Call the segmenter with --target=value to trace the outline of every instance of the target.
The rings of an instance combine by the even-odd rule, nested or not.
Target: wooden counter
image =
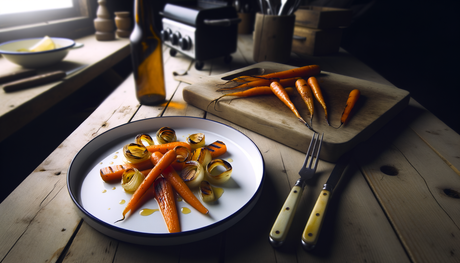
[[[173,71],[188,70],[189,74],[220,74],[252,64],[252,39],[250,35],[239,35],[238,47],[231,64],[224,64],[222,59],[207,61],[202,71],[197,72],[189,58],[179,55],[171,58],[166,47],[164,54],[168,103],[156,107],[140,106],[135,97],[132,76],[116,89],[82,125],[75,130],[0,206],[0,260],[4,262],[239,262],[460,262],[460,160],[459,156],[460,136],[412,99],[407,108],[354,151],[353,160],[333,196],[316,250],[305,252],[300,245],[300,236],[317,197],[335,164],[321,161],[318,170],[318,179],[307,185],[285,245],[277,250],[268,243],[268,233],[285,199],[298,177],[298,172],[305,156],[300,152],[210,114],[184,102],[181,92],[188,84],[173,79]],[[265,161],[265,179],[262,193],[256,206],[238,223],[222,233],[192,244],[161,247],[150,247],[131,244],[105,236],[89,226],[79,216],[66,188],[66,174],[72,159],[83,146],[96,136],[110,129],[132,121],[159,116],[194,116],[218,121],[230,125],[247,135],[259,148]],[[339,54],[322,57],[291,57],[290,65],[320,64],[322,70],[385,84],[392,85],[368,67],[342,50]]]
[[[59,64],[40,69],[39,68],[38,73],[45,73],[57,70],[62,70],[67,71],[81,67],[82,69],[66,77],[62,80],[20,91],[9,93],[5,93],[2,88],[0,91],[0,128],[0,142],[53,106],[85,85],[105,71],[108,70],[130,54],[129,39],[118,38],[113,41],[98,42],[94,36],[89,36],[74,40],[78,43],[84,44],[82,47],[71,49],[68,55]],[[0,67],[2,75],[18,71],[22,68],[0,56]]]

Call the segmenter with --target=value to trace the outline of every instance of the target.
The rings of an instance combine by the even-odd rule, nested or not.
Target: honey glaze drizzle
[[[183,214],[187,214],[191,213],[191,210],[190,209],[186,207],[182,207],[181,209],[181,213]]]
[[[142,216],[148,216],[154,213],[155,212],[159,211],[159,209],[150,209],[144,208],[146,209],[143,209],[138,213]]]

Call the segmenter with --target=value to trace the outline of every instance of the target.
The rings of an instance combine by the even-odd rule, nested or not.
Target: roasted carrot
[[[305,120],[301,117],[294,104],[293,104],[284,88],[279,82],[273,81],[270,85],[271,88],[273,93],[293,112],[297,118],[309,128],[313,130]]]
[[[210,151],[212,159],[216,158],[222,155],[227,152],[227,148],[225,143],[219,140],[218,140],[213,143],[205,147]]]
[[[100,175],[102,179],[106,182],[109,182],[120,181],[125,170],[129,168],[135,168],[141,171],[144,170],[150,169],[154,166],[153,165],[149,158],[148,160],[145,161],[140,163],[135,164],[129,163],[118,165],[108,166],[100,169]]]
[[[341,117],[341,123],[339,127],[340,128],[348,119],[350,115],[350,113],[357,101],[360,96],[360,91],[357,89],[353,89],[349,94],[346,105]]]
[[[167,179],[168,181],[180,196],[189,204],[201,213],[204,214],[208,214],[209,212],[207,208],[203,206],[203,205],[199,200],[192,192],[182,179],[177,173],[172,166],[168,166],[162,173],[163,177]],[[159,152],[154,152],[152,156],[153,163],[156,164],[162,158],[163,154]]]
[[[319,74],[321,70],[319,66],[317,65],[309,65],[301,67],[300,67],[288,70],[271,73],[261,75],[251,76],[240,76],[229,81],[230,82],[245,82],[252,81],[256,80],[260,78],[264,78],[268,79],[273,78],[285,79],[288,78],[303,77],[305,78]]]
[[[296,81],[295,85],[298,92],[306,104],[310,113],[310,124],[312,124],[312,120],[314,113],[314,106],[313,95],[310,87],[306,81],[302,78],[301,78]]]
[[[164,154],[168,151],[178,146],[182,146],[187,147],[191,152],[191,147],[188,143],[184,142],[173,142],[169,143],[156,145],[152,145],[146,146],[147,150],[152,153],[157,151],[162,153]]]
[[[140,199],[145,193],[155,180],[172,162],[176,160],[177,155],[174,149],[172,149],[165,153],[159,162],[153,167],[139,187],[134,193],[131,198],[124,210],[122,214],[122,219],[118,220],[117,222],[125,219],[127,213],[131,211],[136,205]],[[153,164],[152,157],[151,159]]]
[[[216,91],[221,91],[232,90],[236,89],[252,87],[265,86],[269,86],[271,82],[276,81],[277,81],[282,85],[285,87],[292,86],[294,86],[296,81],[299,77],[295,77],[293,78],[287,78],[283,79],[273,78],[269,79],[267,78],[263,78],[252,81],[245,83],[239,85],[234,87],[222,88],[221,88]]]
[[[307,81],[311,88],[315,97],[322,106],[324,110],[325,114],[325,118],[328,125],[330,126],[330,124],[328,118],[327,107],[317,80],[315,77],[309,77]]]
[[[160,177],[154,183],[154,193],[161,212],[165,221],[168,231],[171,233],[181,232],[181,229],[176,205],[175,200],[173,189],[170,183],[164,178]]]

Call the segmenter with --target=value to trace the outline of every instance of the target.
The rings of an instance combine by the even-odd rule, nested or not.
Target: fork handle
[[[277,247],[281,246],[284,242],[293,219],[301,196],[303,192],[303,187],[296,184],[291,190],[280,211],[269,234],[269,239],[272,246]]]
[[[323,189],[320,194],[307,222],[307,223],[302,235],[302,245],[305,250],[310,250],[314,248],[318,240],[319,234],[325,217],[325,213],[331,196],[331,192],[329,190]]]

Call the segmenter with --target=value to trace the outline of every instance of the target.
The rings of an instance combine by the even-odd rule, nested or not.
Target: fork
[[[269,240],[272,246],[277,247],[281,246],[284,242],[293,219],[301,196],[302,196],[303,191],[306,181],[314,177],[316,171],[324,135],[324,132],[319,140],[319,134],[314,133],[307,151],[305,160],[302,167],[299,172],[300,177],[292,188],[279,213],[269,234]]]

